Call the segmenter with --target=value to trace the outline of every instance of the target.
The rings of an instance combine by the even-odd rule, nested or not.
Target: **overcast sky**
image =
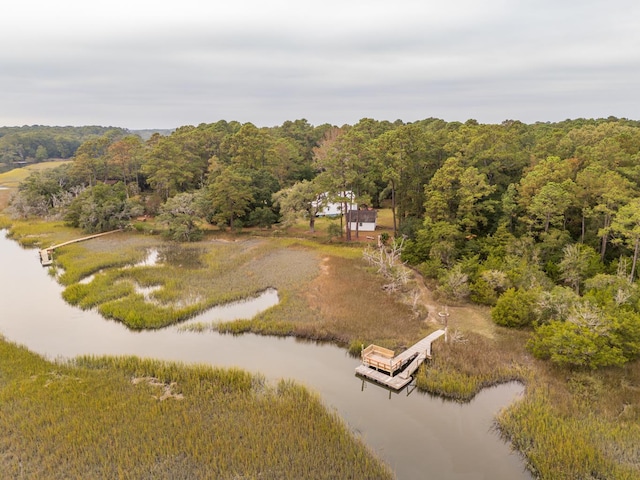
[[[100,125],[130,128],[168,128],[230,119],[270,127],[304,117],[313,125],[355,123],[362,118],[412,121],[430,117],[463,121],[472,118],[487,124],[514,118],[527,123],[583,117],[594,118],[612,116],[640,119],[640,0],[327,0],[183,0],[179,1],[113,0],[98,3],[85,0],[20,0],[4,5],[0,14],[0,125]]]

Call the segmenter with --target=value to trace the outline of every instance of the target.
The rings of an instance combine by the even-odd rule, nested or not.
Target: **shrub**
[[[338,238],[342,236],[342,231],[339,225],[335,223],[330,223],[327,228],[327,233],[330,241],[334,238]]]
[[[536,290],[526,290],[509,288],[497,301],[495,306],[491,309],[491,317],[496,324],[509,327],[522,327],[530,325],[536,318],[535,311],[536,301],[539,294]]]
[[[470,286],[470,297],[473,302],[485,305],[494,306],[497,301],[497,296],[495,291],[489,283],[483,278],[480,278]]]
[[[600,335],[588,328],[571,322],[553,321],[538,328],[535,336],[528,345],[536,357],[544,359],[549,359],[554,363],[560,366],[583,367],[594,369],[605,366],[620,366],[626,362],[622,350],[608,341],[606,337]]]
[[[263,228],[270,228],[277,220],[277,216],[270,207],[258,207],[250,213],[249,218],[249,225],[256,226]]]

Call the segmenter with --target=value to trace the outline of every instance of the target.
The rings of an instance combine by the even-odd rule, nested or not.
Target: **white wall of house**
[[[322,195],[322,200],[318,203],[314,202],[314,207],[319,203],[321,207],[316,216],[338,216],[342,214],[343,207],[343,203],[337,202],[329,202],[330,195],[328,191]],[[356,210],[359,206],[355,203],[348,203],[346,207],[350,210]],[[351,198],[353,202],[354,194],[349,191],[345,193],[347,198]]]

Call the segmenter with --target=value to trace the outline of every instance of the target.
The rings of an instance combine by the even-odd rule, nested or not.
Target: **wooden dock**
[[[88,240],[110,234],[122,231],[122,228],[117,230],[109,231],[91,235],[68,241],[43,249],[39,250],[39,256],[42,266],[48,266],[52,265],[53,261],[53,251],[58,248],[71,244]]]
[[[445,330],[440,329],[435,331],[395,357],[392,351],[373,345],[366,348],[363,352],[362,357],[363,363],[355,368],[356,374],[364,377],[395,390],[399,390],[411,382],[412,376],[426,358],[431,358],[431,346],[434,341],[446,334]]]

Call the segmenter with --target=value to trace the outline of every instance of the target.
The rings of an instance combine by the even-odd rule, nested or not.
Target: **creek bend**
[[[483,390],[471,403],[462,405],[415,392],[408,395],[406,389],[397,394],[361,380],[353,374],[359,361],[348,356],[343,349],[330,345],[320,345],[291,338],[264,337],[251,334],[237,336],[181,331],[175,326],[153,331],[130,331],[120,323],[104,319],[94,311],[83,311],[67,304],[61,298],[62,287],[40,266],[36,250],[23,249],[0,230],[0,335],[52,360],[85,354],[104,355],[128,355],[228,367],[238,367],[273,380],[284,378],[292,379],[319,393],[327,407],[337,413],[394,471],[399,479],[467,480],[472,479],[531,479],[519,454],[513,453],[492,429],[494,414],[522,395],[523,385],[512,383]],[[277,300],[277,291],[268,291],[259,297],[264,303],[253,308],[264,309]],[[191,321],[210,321],[218,316],[210,311]]]

